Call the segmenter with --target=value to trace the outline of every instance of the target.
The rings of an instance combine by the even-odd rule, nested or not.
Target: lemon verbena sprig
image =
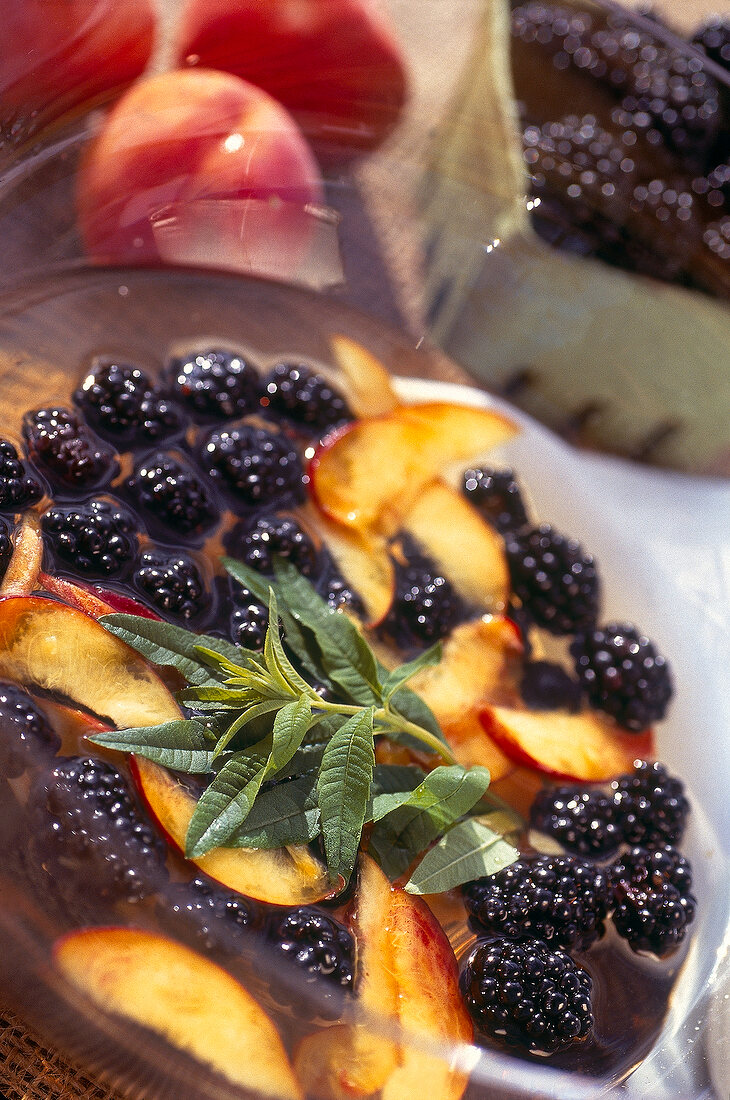
[[[199,636],[171,624],[124,614],[103,618],[105,627],[157,665],[174,666],[188,684],[176,696],[189,716],[151,727],[112,731],[91,738],[107,747],[144,756],[178,772],[205,776],[208,782],[198,800],[186,837],[186,854],[195,860],[215,847],[273,847],[321,840],[333,883],[347,883],[368,823],[370,849],[391,877],[402,875],[425,851],[407,886],[416,892],[445,889],[508,863],[517,853],[484,819],[489,774],[485,768],[459,766],[431,710],[407,685],[418,670],[441,660],[440,644],[393,670],[382,667],[358,626],[343,613],[334,611],[288,562],[277,561],[274,580],[265,578],[238,561],[226,561],[230,574],[269,606],[269,622],[263,652],[248,650],[212,636]],[[378,737],[399,741],[443,761],[427,773],[415,765],[395,766],[376,764],[375,746]]]

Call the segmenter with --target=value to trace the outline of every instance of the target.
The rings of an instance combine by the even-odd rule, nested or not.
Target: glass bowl
[[[688,1100],[712,1095],[708,1078],[714,1064],[704,1047],[722,1001],[721,964],[730,926],[727,890],[729,819],[720,776],[728,775],[727,701],[722,672],[728,658],[727,593],[715,566],[727,544],[725,523],[730,493],[723,483],[639,469],[617,460],[579,453],[528,418],[496,402],[520,423],[521,433],[498,454],[520,472],[538,514],[578,537],[602,562],[607,616],[639,621],[672,657],[678,695],[669,719],[658,728],[658,756],[687,781],[694,809],[687,848],[694,865],[699,910],[695,929],[660,1028],[636,1046],[643,1025],[637,1005],[650,1014],[656,991],[666,980],[666,967],[623,955],[610,967],[622,980],[598,993],[632,1021],[633,1043],[605,1051],[599,1070],[587,1071],[577,1056],[573,1072],[474,1047],[440,1051],[412,1034],[401,1038],[406,1049],[421,1049],[425,1067],[441,1057],[470,1075],[468,1097],[592,1097],[613,1092]],[[441,372],[442,363],[381,324],[308,291],[237,277],[185,272],[88,270],[29,282],[1,304],[3,433],[15,439],[24,409],[66,399],[94,356],[104,353],[132,358],[154,374],[171,349],[208,339],[246,351],[263,365],[287,354],[331,366],[329,339],[335,331],[360,341],[396,370],[425,375]],[[183,1087],[188,1097],[247,1095],[140,1027],[94,1009],[54,968],[50,949],[60,925],[47,899],[6,872],[0,911],[4,940],[2,989],[11,1004],[43,1034],[130,1096],[164,1097]],[[449,399],[463,404],[494,405],[494,400],[470,387],[412,378],[397,383],[406,401]],[[279,999],[292,983],[288,996],[307,1006],[305,1017],[315,1019],[322,1007],[309,987],[297,988],[269,958],[265,944],[254,944],[254,973],[267,973]],[[109,910],[108,922],[155,928],[155,912],[144,908],[132,914]],[[301,1017],[280,1017],[286,1043],[294,1043],[302,1028]],[[382,1018],[361,1020],[370,1035],[389,1035],[391,1026]],[[5,828],[13,832],[6,801]]]

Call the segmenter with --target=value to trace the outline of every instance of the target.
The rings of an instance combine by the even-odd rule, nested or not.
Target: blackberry
[[[261,389],[261,381],[257,369],[241,356],[219,349],[209,349],[173,360],[166,371],[166,377],[173,393],[187,406],[198,419],[231,419],[254,411],[258,405]]]
[[[321,593],[328,604],[333,610],[344,609],[351,612],[359,618],[364,619],[366,615],[366,608],[360,596],[352,587],[349,582],[339,571],[333,562],[329,562],[326,568],[324,579],[321,585]]]
[[[42,529],[57,556],[76,571],[89,576],[110,576],[120,573],[126,564],[132,560],[136,551],[136,535],[134,519],[128,511],[111,498],[94,498],[82,504],[71,506],[53,506],[42,517]]]
[[[100,434],[115,437],[134,436],[153,441],[175,434],[185,425],[181,411],[157,391],[147,374],[137,367],[112,361],[95,365],[74,395],[74,400]]]
[[[174,532],[184,535],[202,532],[212,526],[219,519],[219,512],[212,495],[206,484],[187,461],[168,452],[158,452],[137,463],[128,487],[143,510],[152,518]]]
[[[340,393],[322,376],[304,365],[283,362],[277,364],[264,379],[262,404],[304,426],[316,432],[322,433],[352,419],[353,415],[344,396]]]
[[[230,615],[229,624],[230,639],[236,644],[248,649],[259,651],[263,651],[269,621],[268,610],[248,589],[235,584],[233,596],[234,607]]]
[[[317,1006],[328,1000],[336,1001],[337,997],[351,992],[354,984],[355,944],[349,932],[332,918],[315,908],[304,906],[272,918],[267,934],[277,958],[286,960],[307,984],[317,986]],[[296,986],[292,994],[296,997]]]
[[[7,522],[0,517],[0,579],[4,576],[11,559],[13,552],[13,545],[11,537],[11,530]]]
[[[142,594],[160,611],[165,615],[189,621],[200,613],[206,601],[206,586],[197,565],[186,555],[170,555],[157,551],[149,551],[142,554],[139,567],[134,574],[134,582]]]
[[[61,740],[52,727],[43,709],[23,688],[11,683],[0,683],[0,772],[7,778],[16,778],[29,766],[37,762],[45,756],[54,756],[60,747]]]
[[[523,700],[530,709],[544,709],[548,710],[563,709],[573,712],[579,710],[581,699],[581,687],[560,665],[547,661],[539,660],[524,662],[520,691]]]
[[[463,492],[465,496],[490,523],[503,533],[528,525],[528,516],[519,486],[511,469],[474,468],[466,470],[463,476]]]
[[[636,761],[632,774],[621,776],[611,784],[616,819],[626,843],[648,847],[679,843],[683,835],[690,809],[689,803],[684,794],[684,786],[680,780],[669,775],[665,766],[658,762]]]
[[[304,499],[304,471],[297,451],[283,436],[249,424],[213,432],[202,447],[201,456],[203,467],[216,482],[231,493],[243,504],[254,507],[265,503],[270,506],[301,503]]]
[[[491,1035],[503,1038],[509,1044],[522,1046],[538,1052],[552,1053],[588,1036],[594,1026],[591,1002],[592,980],[590,975],[561,950],[553,948],[538,939],[526,938],[520,942],[492,939],[478,943],[470,955],[461,976],[461,987],[466,1006],[478,1028]]]
[[[592,859],[600,859],[613,855],[621,844],[623,837],[617,821],[616,808],[612,797],[600,791],[589,791],[574,787],[546,788],[540,791],[533,801],[530,812],[530,823],[533,828],[554,838],[568,851]]]
[[[194,948],[226,957],[239,957],[250,946],[252,937],[261,924],[261,914],[255,902],[237,893],[233,893],[202,877],[197,877],[189,882],[171,884],[164,894],[159,908],[161,919]]]
[[[412,539],[406,537],[401,540],[400,553],[396,553],[396,586],[393,604],[388,619],[387,628],[392,630],[398,642],[407,646],[416,643],[431,644],[446,636],[463,615],[463,605],[451,583],[428,557],[423,554]]]
[[[725,16],[716,15],[711,17],[694,32],[691,42],[704,51],[711,60],[727,69],[730,69],[730,20]]]
[[[72,411],[63,408],[51,407],[27,413],[23,422],[23,433],[30,457],[48,476],[51,481],[62,488],[85,491],[91,490],[109,482],[119,472],[116,451],[100,442],[91,430]]]
[[[661,957],[671,952],[684,938],[688,928],[695,916],[696,900],[691,893],[692,877],[690,863],[674,849],[668,846],[660,849],[631,848],[620,857],[611,869],[611,886],[613,898],[613,922],[620,935],[625,938],[634,951],[646,951]]]
[[[289,515],[261,514],[251,520],[237,525],[228,538],[227,543],[231,553],[259,572],[268,575],[273,575],[275,557],[279,556],[291,562],[304,576],[311,577],[317,572],[319,565],[319,555],[313,540],[295,519]]]
[[[612,716],[624,728],[638,732],[664,717],[673,693],[672,679],[668,663],[657,651],[653,643],[630,624],[609,623],[605,626],[576,635],[570,650],[573,657],[578,678],[592,706]]]
[[[34,473],[30,471],[20,457],[15,446],[7,440],[0,438],[0,512],[16,512],[24,509],[41,498],[44,492],[43,487]]]
[[[521,601],[536,623],[554,634],[570,634],[594,624],[599,610],[600,588],[594,560],[577,541],[565,537],[548,524],[531,529],[506,535],[505,546],[514,593]]]
[[[519,860],[490,877],[477,880],[463,887],[467,911],[489,932],[517,939],[527,933],[568,950],[586,948],[602,935],[609,902],[607,876],[601,868],[571,856],[541,856]]]
[[[166,879],[165,844],[135,805],[123,777],[114,767],[102,760],[83,757],[68,757],[61,760],[52,771],[39,777],[29,799],[36,840],[51,866],[47,868],[52,879],[65,876],[71,868],[78,882],[104,900],[138,901],[157,890]]]

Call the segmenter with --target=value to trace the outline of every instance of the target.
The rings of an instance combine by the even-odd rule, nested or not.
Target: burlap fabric
[[[0,1095],[6,1100],[122,1100],[121,1096],[71,1064],[57,1052],[48,1049],[41,1039],[29,1031],[23,1022],[0,1005]]]

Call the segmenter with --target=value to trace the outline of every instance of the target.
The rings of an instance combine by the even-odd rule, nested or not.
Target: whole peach
[[[155,22],[155,12],[152,0],[4,0],[2,7],[2,45],[0,49],[0,142],[7,150],[16,147],[46,124],[74,108],[106,98],[123,89],[144,71],[152,51]]]
[[[378,146],[396,124],[406,97],[406,76],[403,58],[392,30],[361,0],[189,0],[182,13],[178,44],[179,63],[197,64],[232,72],[264,89],[291,111],[321,158],[330,161],[368,150]]]
[[[285,110],[261,90],[229,74],[204,70],[168,72],[137,84],[114,107],[80,167],[77,189],[78,218],[87,253],[97,262],[147,264],[166,262],[230,268],[285,278],[291,277],[307,248],[314,220],[307,210],[323,201],[319,170],[303,136]]]

